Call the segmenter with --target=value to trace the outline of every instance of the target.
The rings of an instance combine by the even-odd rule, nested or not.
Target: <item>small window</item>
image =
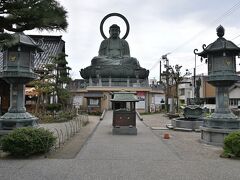
[[[89,104],[90,105],[96,106],[99,105],[99,99],[90,99]]]
[[[185,89],[179,89],[180,92],[179,93],[180,96],[185,95]]]

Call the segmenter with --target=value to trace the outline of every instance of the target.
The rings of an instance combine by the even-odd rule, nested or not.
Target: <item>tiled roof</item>
[[[101,92],[87,92],[89,93],[85,93],[84,96],[85,98],[89,97],[94,98],[99,97],[103,97],[103,93]]]
[[[50,64],[51,62],[51,57],[56,55],[62,52],[65,52],[65,43],[62,39],[62,36],[51,36],[33,35],[29,35],[36,43],[40,45],[40,46],[44,51],[44,52],[36,54],[35,57],[34,65],[35,70],[39,70],[40,69],[46,64]],[[0,71],[2,71],[3,67],[3,57],[1,51],[0,53]]]
[[[35,56],[35,69],[40,69],[46,64],[50,64],[51,62],[51,57],[56,55],[62,52],[65,52],[65,43],[61,38],[61,36],[46,36],[34,35],[30,35],[30,37],[34,39],[40,46],[44,51],[44,52]]]

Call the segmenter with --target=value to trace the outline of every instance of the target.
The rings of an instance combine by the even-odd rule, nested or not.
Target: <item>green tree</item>
[[[41,110],[45,111],[45,103],[49,104],[48,100],[49,94],[50,94],[54,91],[54,87],[53,84],[54,84],[51,79],[52,77],[52,72],[48,72],[50,71],[48,69],[44,67],[44,68],[38,71],[38,78],[34,80],[29,83],[30,86],[34,86],[35,89],[37,94],[37,100],[35,109],[35,113],[39,113],[40,109]],[[41,104],[41,109],[40,107]]]
[[[46,67],[51,74],[49,78],[51,78],[53,89],[53,94],[56,95],[55,103],[59,103],[64,107],[66,107],[69,99],[70,97],[70,92],[66,89],[66,85],[71,81],[70,75],[69,77],[69,72],[71,69],[68,65],[67,67],[68,62],[66,60],[66,56],[68,56],[64,53],[61,53],[56,56],[52,57],[52,60],[51,64],[46,65]]]
[[[171,77],[174,82],[175,86],[176,90],[175,88],[176,105],[176,110],[178,114],[179,108],[179,99],[178,90],[179,84],[181,84],[184,79],[184,77],[189,76],[187,75],[191,75],[190,74],[188,70],[186,70],[185,74],[182,75],[180,71],[182,67],[183,66],[181,66],[177,64],[178,65],[176,65],[172,67],[171,66],[169,67],[170,79]]]
[[[60,104],[63,108],[67,107],[67,105],[71,96],[70,92],[66,89],[67,84],[72,80],[69,76],[69,71],[72,69],[66,65],[69,63],[65,60],[67,55],[65,53],[61,53],[56,56],[50,57],[52,59],[50,64],[46,64],[43,69],[39,73],[38,71],[39,76],[40,77],[29,84],[34,86],[38,95],[35,112],[38,113],[40,104],[42,105],[42,108],[44,111],[45,107],[45,103],[49,104],[49,100],[51,96],[53,99],[54,104]]]
[[[48,30],[50,31],[55,29],[58,30],[66,30],[68,25],[67,20],[67,12],[64,7],[59,4],[57,0],[0,0],[0,33],[1,31],[0,38],[0,43],[3,44],[7,43],[12,37],[5,30],[12,32],[22,32],[25,30],[30,30],[34,29],[43,30]]]

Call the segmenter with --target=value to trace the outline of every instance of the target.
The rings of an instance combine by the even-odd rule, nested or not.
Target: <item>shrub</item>
[[[54,117],[55,116],[51,115],[45,114],[47,115],[42,115],[38,116],[40,124],[41,123],[53,123],[54,121]]]
[[[226,157],[240,157],[240,131],[236,131],[234,132],[233,132],[228,135],[224,138],[224,148],[223,146],[224,151],[223,156]]]
[[[1,141],[2,150],[5,152],[9,152],[12,155],[18,157],[22,157],[27,156],[44,153],[48,152],[53,145],[54,145],[56,141],[56,137],[54,137],[53,133],[48,130],[41,128],[25,127],[23,128],[18,128],[2,138]]]
[[[61,104],[57,103],[55,104],[48,104],[46,105],[46,109],[51,112],[57,111],[55,112],[60,111],[61,107]]]
[[[76,114],[69,111],[70,112],[62,111],[58,113],[55,117],[54,123],[55,122],[64,122],[72,120],[76,115]]]

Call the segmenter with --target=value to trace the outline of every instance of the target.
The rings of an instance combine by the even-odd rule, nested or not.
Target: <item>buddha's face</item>
[[[110,33],[110,37],[115,39],[119,37],[120,31],[120,29],[118,28],[110,28],[109,33]]]

